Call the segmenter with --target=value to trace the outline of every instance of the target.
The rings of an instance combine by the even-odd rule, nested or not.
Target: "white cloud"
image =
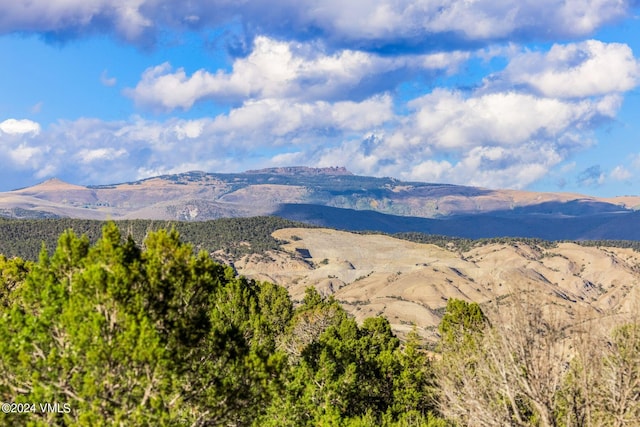
[[[175,127],[175,132],[176,136],[179,140],[188,139],[198,138],[202,134],[206,121],[204,120],[189,120],[191,121],[182,122],[178,123]]]
[[[106,148],[86,149],[86,148],[80,150],[74,157],[83,163],[90,163],[98,161],[113,160],[126,155],[126,151],[122,148],[117,150],[112,148]]]
[[[159,110],[190,109],[196,102],[207,99],[228,100],[283,98],[306,101],[357,98],[391,88],[401,78],[393,73],[405,74],[418,71],[427,72],[450,72],[469,57],[468,53],[456,52],[421,55],[406,55],[387,57],[359,51],[343,50],[330,55],[317,43],[281,42],[262,36],[256,38],[251,54],[234,62],[230,72],[219,70],[214,73],[201,69],[188,76],[183,67],[175,70],[167,63],[148,68],[135,88],[130,88],[125,91],[137,104]]]
[[[29,146],[25,144],[22,144],[17,147],[10,150],[8,154],[13,164],[21,168],[28,166],[32,167],[37,164],[41,161],[42,154],[42,149],[38,147]]]
[[[92,161],[91,171],[74,171],[103,182],[114,181],[113,176],[122,176],[124,180],[191,169],[226,171],[285,164],[345,165],[357,173],[490,187],[525,188],[568,160],[572,155],[594,144],[592,130],[602,121],[614,117],[620,104],[618,95],[578,100],[547,98],[519,92],[469,93],[440,89],[408,103],[409,116],[399,116],[394,113],[393,98],[388,94],[370,97],[361,102],[346,101],[332,102],[322,101],[306,102],[275,98],[250,100],[226,114],[195,120],[172,119],[162,122],[134,118],[127,122],[105,123],[85,119],[59,125],[61,133],[52,139],[71,141],[76,153]],[[100,157],[106,144],[114,150],[126,150],[127,155],[112,159]],[[95,173],[97,164],[105,165],[102,178]],[[588,182],[598,182],[600,176],[584,175]],[[61,160],[60,168],[68,167]]]
[[[324,167],[346,164],[344,159],[348,159],[347,167],[351,170],[359,174],[368,175],[378,175],[383,174],[382,167],[382,163],[386,160],[381,155],[376,146],[380,141],[375,135],[368,135],[364,140],[350,139],[344,139],[339,143],[322,146],[316,151],[308,151],[305,153],[307,158],[306,164],[318,165]],[[364,147],[372,141],[374,146],[368,147]]]
[[[480,91],[466,95],[457,91],[440,89],[409,102],[410,114],[405,117],[397,117],[393,124],[374,137],[366,136],[359,141],[352,140],[306,154],[306,164],[339,164],[338,160],[348,158],[350,167],[356,172],[399,177],[404,179],[434,181],[499,188],[524,188],[542,178],[577,152],[595,143],[592,132],[599,123],[614,117],[620,104],[618,95],[578,100],[565,100],[541,97],[512,91],[491,93]],[[600,182],[599,172],[597,176],[584,176],[592,183]]]
[[[132,41],[139,40],[145,31],[154,26],[153,18],[145,15],[141,8],[152,5],[152,1],[142,0],[61,0],[35,1],[18,0],[0,3],[0,32],[49,32],[72,33],[93,32],[96,22],[102,22],[122,38]]]
[[[41,175],[43,170],[73,182],[84,183],[107,183],[194,169],[220,172],[284,164],[345,165],[356,173],[491,187],[525,188],[571,157],[575,153],[593,143],[592,129],[598,121],[612,113],[610,103],[599,99],[573,101],[542,98],[516,92],[463,94],[455,91],[437,90],[410,103],[408,116],[396,116],[392,97],[388,95],[373,96],[361,102],[339,101],[296,102],[284,99],[264,99],[248,101],[228,113],[216,117],[191,120],[171,119],[156,122],[133,116],[129,121],[110,122],[88,119],[56,123],[38,135],[20,134],[8,140],[10,144],[0,148],[14,160],[16,168],[28,168]],[[595,182],[592,173],[584,178]]]
[[[608,98],[596,101],[584,100],[574,102],[540,97],[518,92],[499,92],[465,97],[461,92],[439,89],[431,93],[410,102],[409,106],[415,110],[405,130],[406,136],[417,144],[426,144],[441,150],[459,150],[485,144],[515,146],[536,139],[559,139],[570,128],[588,127],[590,121],[604,117],[613,117],[612,104],[617,105]]]
[[[552,144],[536,142],[516,147],[476,147],[469,151],[447,174],[445,182],[464,183],[468,185],[496,188],[508,188],[521,189],[543,177],[550,169],[562,160],[562,156]]]
[[[191,78],[187,78],[184,69],[178,69],[175,73],[171,73],[172,69],[168,62],[157,66],[149,68],[142,74],[142,79],[134,89],[126,89],[125,93],[134,99],[136,104],[156,109],[171,110],[176,108],[189,109],[198,99],[211,96],[211,87],[206,91],[210,78],[207,73],[201,70],[195,73]]]
[[[537,141],[517,146],[479,146],[458,154],[453,162],[446,160],[428,160],[420,163],[405,172],[397,175],[406,179],[417,180],[424,180],[494,188],[509,188],[522,189],[543,177],[551,169],[562,161],[564,155],[552,143]]]
[[[306,160],[306,153],[299,151],[294,152],[288,152],[274,155],[270,160],[268,166],[296,165],[305,164]]]
[[[32,135],[36,135],[40,133],[40,125],[33,121],[26,119],[19,120],[15,119],[8,119],[0,123],[0,131],[6,134],[15,135],[28,134]]]
[[[526,52],[516,56],[500,76],[509,85],[526,85],[532,88],[538,93],[548,97],[571,98],[580,98],[628,91],[638,84],[640,77],[640,63],[635,58],[629,46],[618,43],[605,43],[593,40],[565,45],[555,45],[547,52]]]
[[[106,122],[92,118],[57,123],[42,131],[36,122],[11,119],[0,124],[4,136],[0,153],[14,159],[16,168],[31,168],[34,174],[55,173],[78,183],[105,183],[193,169],[213,171],[230,171],[289,163],[326,166],[345,165],[356,173],[491,187],[524,188],[558,168],[568,163],[573,155],[595,143],[593,130],[603,122],[613,119],[621,107],[622,93],[638,84],[631,72],[638,66],[625,45],[590,42],[553,47],[547,55],[535,52],[515,53],[505,71],[477,90],[461,91],[441,88],[407,102],[389,92],[378,93],[380,74],[421,70],[445,72],[469,58],[467,53],[385,56],[353,50],[339,50],[329,54],[319,42],[281,42],[258,36],[251,54],[234,62],[231,70],[212,73],[202,70],[189,75],[166,64],[148,69],[135,89],[129,92],[136,102],[161,109],[190,108],[194,103],[206,98],[235,99],[237,107],[222,115],[189,120],[173,118],[158,122],[135,116],[126,121]],[[616,65],[611,82],[594,75],[588,84],[580,80],[571,88],[558,84],[569,77],[579,80],[604,62]],[[601,170],[591,169],[582,172],[580,181],[595,185],[605,177]],[[622,169],[611,171],[611,178],[623,178],[628,171]],[[360,89],[360,99],[347,91]],[[366,87],[374,79],[373,89]]]
[[[0,123],[0,154],[11,161],[1,176],[29,169],[34,175],[61,174],[79,183],[102,183],[193,169],[228,171],[274,164],[345,165],[358,173],[498,187],[523,188],[571,160],[573,154],[595,143],[592,131],[601,122],[616,117],[624,93],[638,86],[640,67],[628,45],[593,41],[553,45],[549,51],[520,51],[518,43],[582,37],[632,14],[636,0],[352,0],[284,0],[280,1],[176,0],[21,0],[0,2],[0,33],[40,33],[48,39],[92,35],[101,30],[133,43],[151,45],[157,33],[188,29],[210,34],[231,22],[236,35],[251,49],[233,60],[230,69],[188,71],[166,62],[145,70],[136,86],[124,91],[137,104],[157,111],[188,110],[205,99],[235,105],[226,114],[198,119],[153,121],[137,117],[108,123],[94,118],[59,122],[43,130],[35,121],[10,119]],[[511,61],[504,70],[489,77],[482,88],[465,92],[440,88],[406,103],[404,86],[400,97],[392,95],[400,82],[419,81],[416,86],[435,81],[432,77],[453,73],[472,56],[488,60],[498,55]],[[591,168],[583,173],[585,181],[598,183],[605,174]],[[119,82],[105,70],[99,75],[102,85],[113,86]],[[608,177],[622,180],[631,173],[620,165]]]
[[[626,181],[633,177],[633,174],[623,166],[619,165],[618,165],[611,171],[610,176],[613,179],[617,181]]]
[[[629,8],[629,1],[579,0],[562,1],[548,0],[507,0],[498,2],[491,0],[479,0],[470,2],[455,1],[418,3],[420,11],[429,17],[423,27],[437,31],[459,31],[470,39],[486,39],[508,37],[514,34],[544,36],[576,36],[588,34],[607,22],[623,16]]]
[[[100,80],[103,85],[108,87],[112,87],[116,85],[118,80],[114,77],[110,77],[108,74],[107,70],[105,70],[101,73],[100,78]]]
[[[298,0],[235,2],[224,0],[195,0],[187,2],[180,0],[64,0],[31,1],[20,0],[0,2],[0,32],[39,32],[80,35],[97,31],[113,32],[126,41],[149,43],[149,39],[164,28],[211,28],[236,19],[249,29],[259,29],[263,34],[284,35],[300,39],[308,39],[311,30],[324,39],[342,45],[380,46],[388,43],[397,45],[398,41],[418,42],[428,37],[431,44],[438,46],[449,41],[493,41],[515,36],[521,39],[531,39],[584,36],[607,24],[629,15],[636,2],[632,0],[505,0],[498,2],[491,0],[459,1],[455,0],[426,1],[422,0],[354,0],[347,2],[336,0]]]
[[[322,144],[337,144],[394,119],[392,100],[389,95],[380,95],[359,102],[345,101],[333,103],[322,101],[309,103],[272,99],[249,101],[225,114],[212,118],[185,120],[172,118],[165,121],[152,121],[137,117],[124,121],[105,122],[100,120],[83,118],[73,121],[62,121],[50,126],[38,135],[18,134],[7,139],[0,147],[0,155],[8,156],[12,161],[1,173],[8,174],[16,170],[31,170],[33,175],[41,176],[44,171],[75,183],[94,184],[126,181],[156,173],[171,173],[194,169],[212,171],[231,171],[262,166],[273,152],[300,150],[305,152]]]
[[[444,182],[450,175],[453,168],[452,164],[446,160],[438,161],[428,159],[413,166],[410,171],[406,175],[412,179],[428,182]]]
[[[250,141],[264,141],[273,138],[289,137],[294,140],[297,134],[306,132],[311,134],[324,133],[335,131],[346,132],[356,132],[380,126],[393,117],[391,96],[386,95],[372,97],[361,102],[345,101],[333,103],[318,101],[311,103],[292,102],[280,99],[266,99],[255,101],[247,101],[239,108],[232,110],[229,114],[216,117],[208,127],[207,131],[213,131],[223,139],[233,138],[240,133],[247,136],[251,136]]]

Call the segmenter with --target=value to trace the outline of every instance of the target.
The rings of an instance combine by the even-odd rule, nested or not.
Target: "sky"
[[[0,192],[27,186],[55,177],[78,185],[109,184],[186,171],[233,172],[276,166],[344,166],[355,174],[392,177],[405,180],[542,191],[574,192],[599,196],[640,195],[640,0],[237,0],[0,0]]]

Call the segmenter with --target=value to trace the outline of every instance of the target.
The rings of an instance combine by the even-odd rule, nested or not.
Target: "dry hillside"
[[[268,169],[235,174],[217,174],[194,171],[145,179],[133,182],[88,187],[66,183],[55,178],[33,186],[0,194],[0,215],[19,217],[23,216],[40,217],[44,215],[92,219],[143,218],[173,220],[203,220],[228,216],[254,216],[278,212],[283,204],[316,205],[337,208],[373,211],[383,214],[423,218],[438,218],[453,215],[470,215],[497,212],[536,213],[581,215],[606,212],[631,210],[640,207],[640,197],[630,196],[605,199],[571,193],[547,193],[490,189],[444,184],[402,182],[391,178],[379,178],[353,175],[342,168],[315,168],[293,167]]]
[[[381,235],[363,235],[327,229],[296,229],[277,230],[273,236],[286,242],[280,251],[246,257],[234,263],[239,272],[247,276],[270,281],[286,286],[295,299],[300,299],[306,287],[312,285],[325,294],[332,294],[358,319],[380,314],[389,318],[395,331],[402,336],[415,324],[424,337],[435,339],[436,328],[448,298],[455,298],[484,303],[507,297],[514,292],[528,292],[535,300],[560,313],[569,323],[604,317],[615,320],[616,315],[630,312],[640,300],[640,254],[630,249],[585,247],[571,243],[561,243],[551,249],[520,243],[483,245],[461,253],[433,245],[419,244]]]

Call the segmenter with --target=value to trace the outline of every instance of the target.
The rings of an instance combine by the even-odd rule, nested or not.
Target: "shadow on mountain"
[[[573,200],[566,202],[553,201],[540,203],[534,205],[522,206],[507,210],[500,210],[492,211],[490,215],[507,216],[540,215],[575,216],[596,215],[610,213],[622,213],[631,211],[620,206],[610,203],[584,199],[582,200]]]
[[[472,239],[498,237],[520,237],[539,238],[547,240],[640,240],[640,212],[630,211],[604,212],[598,211],[594,214],[579,214],[581,207],[576,207],[576,216],[570,216],[567,209],[549,211],[543,208],[515,216],[512,211],[478,215],[451,216],[445,219],[432,219],[389,215],[367,210],[355,210],[305,204],[283,204],[272,214],[288,219],[326,227],[354,231],[379,231],[389,233],[407,232],[411,231],[455,237],[463,237]]]

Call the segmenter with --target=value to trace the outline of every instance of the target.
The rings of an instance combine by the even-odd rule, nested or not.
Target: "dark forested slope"
[[[191,242],[195,250],[203,250],[210,252],[221,250],[235,256],[247,253],[259,253],[278,247],[278,241],[271,236],[272,232],[278,229],[292,227],[309,227],[307,225],[275,217],[255,217],[251,218],[226,218],[202,222],[131,220],[116,221],[123,234],[132,236],[135,241],[141,242],[148,233],[155,230],[175,228],[185,241]],[[0,219],[0,253],[9,257],[18,256],[33,260],[37,258],[43,242],[50,251],[54,249],[60,234],[67,229],[72,229],[78,234],[86,234],[90,242],[95,242],[100,237],[104,221],[62,218],[54,219]]]

